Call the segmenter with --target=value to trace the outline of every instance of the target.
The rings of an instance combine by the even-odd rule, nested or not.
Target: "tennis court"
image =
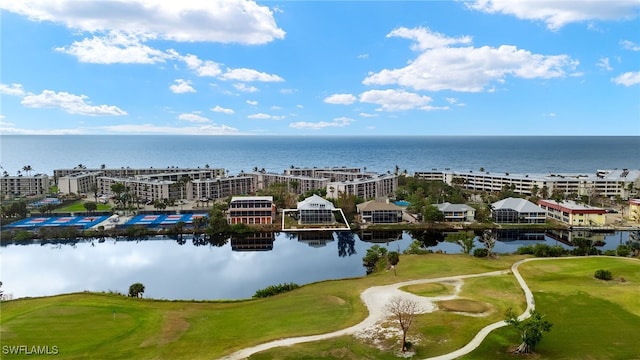
[[[48,217],[42,216],[32,217],[24,219],[8,225],[4,226],[6,228],[35,229],[45,227],[75,227],[85,229],[87,229],[104,221],[109,217],[107,216],[72,216],[56,217],[50,216]]]
[[[140,225],[145,226],[155,227],[162,226],[171,226],[181,222],[185,224],[192,224],[195,218],[202,218],[208,216],[205,214],[173,214],[169,215],[165,214],[159,215],[138,215],[134,217],[124,224],[126,226]]]

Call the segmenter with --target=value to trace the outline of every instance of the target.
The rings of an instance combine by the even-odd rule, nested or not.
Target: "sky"
[[[28,0],[0,2],[0,134],[229,135],[364,135],[640,135],[640,0],[572,1],[477,0],[461,1],[364,1],[128,0],[124,1]]]

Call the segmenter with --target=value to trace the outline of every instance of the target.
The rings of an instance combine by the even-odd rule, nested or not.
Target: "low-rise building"
[[[494,223],[517,224],[544,224],[546,220],[546,211],[540,207],[525,199],[509,197],[493,203],[491,207],[491,215]]]
[[[372,200],[356,205],[357,211],[360,215],[360,219],[362,223],[380,224],[387,223],[400,223],[403,219],[403,208],[398,206],[394,203],[390,202],[388,198],[382,198],[378,199]]]
[[[573,201],[564,201],[560,202],[553,200],[539,200],[538,205],[546,211],[547,217],[572,226],[601,226],[605,224],[605,219],[606,209],[580,204]]]
[[[238,196],[231,199],[229,206],[227,219],[229,224],[236,224],[240,223],[249,224],[272,224],[276,213],[276,208],[272,196]]]
[[[439,211],[443,213],[445,221],[454,222],[471,222],[475,221],[475,209],[472,207],[465,204],[453,204],[447,202],[439,204],[435,204]]]

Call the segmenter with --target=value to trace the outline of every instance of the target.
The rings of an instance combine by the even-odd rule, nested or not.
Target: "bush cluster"
[[[473,252],[473,256],[476,257],[480,258],[489,256],[488,255],[488,249],[484,248],[476,248]]]
[[[538,244],[519,247],[516,253],[521,255],[528,254],[533,255],[537,257],[557,257],[562,256],[568,254],[568,250],[565,249],[561,246],[557,245],[551,246],[546,244],[542,244],[538,243]]]
[[[272,285],[260,290],[257,290],[253,296],[253,298],[263,298],[273,296],[278,294],[283,293],[299,288],[299,285],[294,283],[286,283],[282,284]]]
[[[611,280],[613,277],[611,272],[607,270],[602,269],[598,269],[594,274],[595,278],[602,280]]]

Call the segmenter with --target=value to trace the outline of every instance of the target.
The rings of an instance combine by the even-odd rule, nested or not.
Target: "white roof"
[[[444,212],[451,212],[466,211],[473,210],[475,209],[465,204],[453,204],[446,202],[444,203],[435,205],[438,209],[439,211]]]
[[[259,200],[273,202],[273,197],[271,196],[236,196],[232,197],[231,202],[238,201],[261,201]]]
[[[520,213],[544,213],[545,210],[531,202],[524,199],[518,198],[514,198],[510,197],[499,201],[492,204],[493,209],[497,210],[502,209],[512,209]]]
[[[323,209],[330,210],[334,209],[333,203],[315,194],[307,198],[297,204],[297,209]]]

